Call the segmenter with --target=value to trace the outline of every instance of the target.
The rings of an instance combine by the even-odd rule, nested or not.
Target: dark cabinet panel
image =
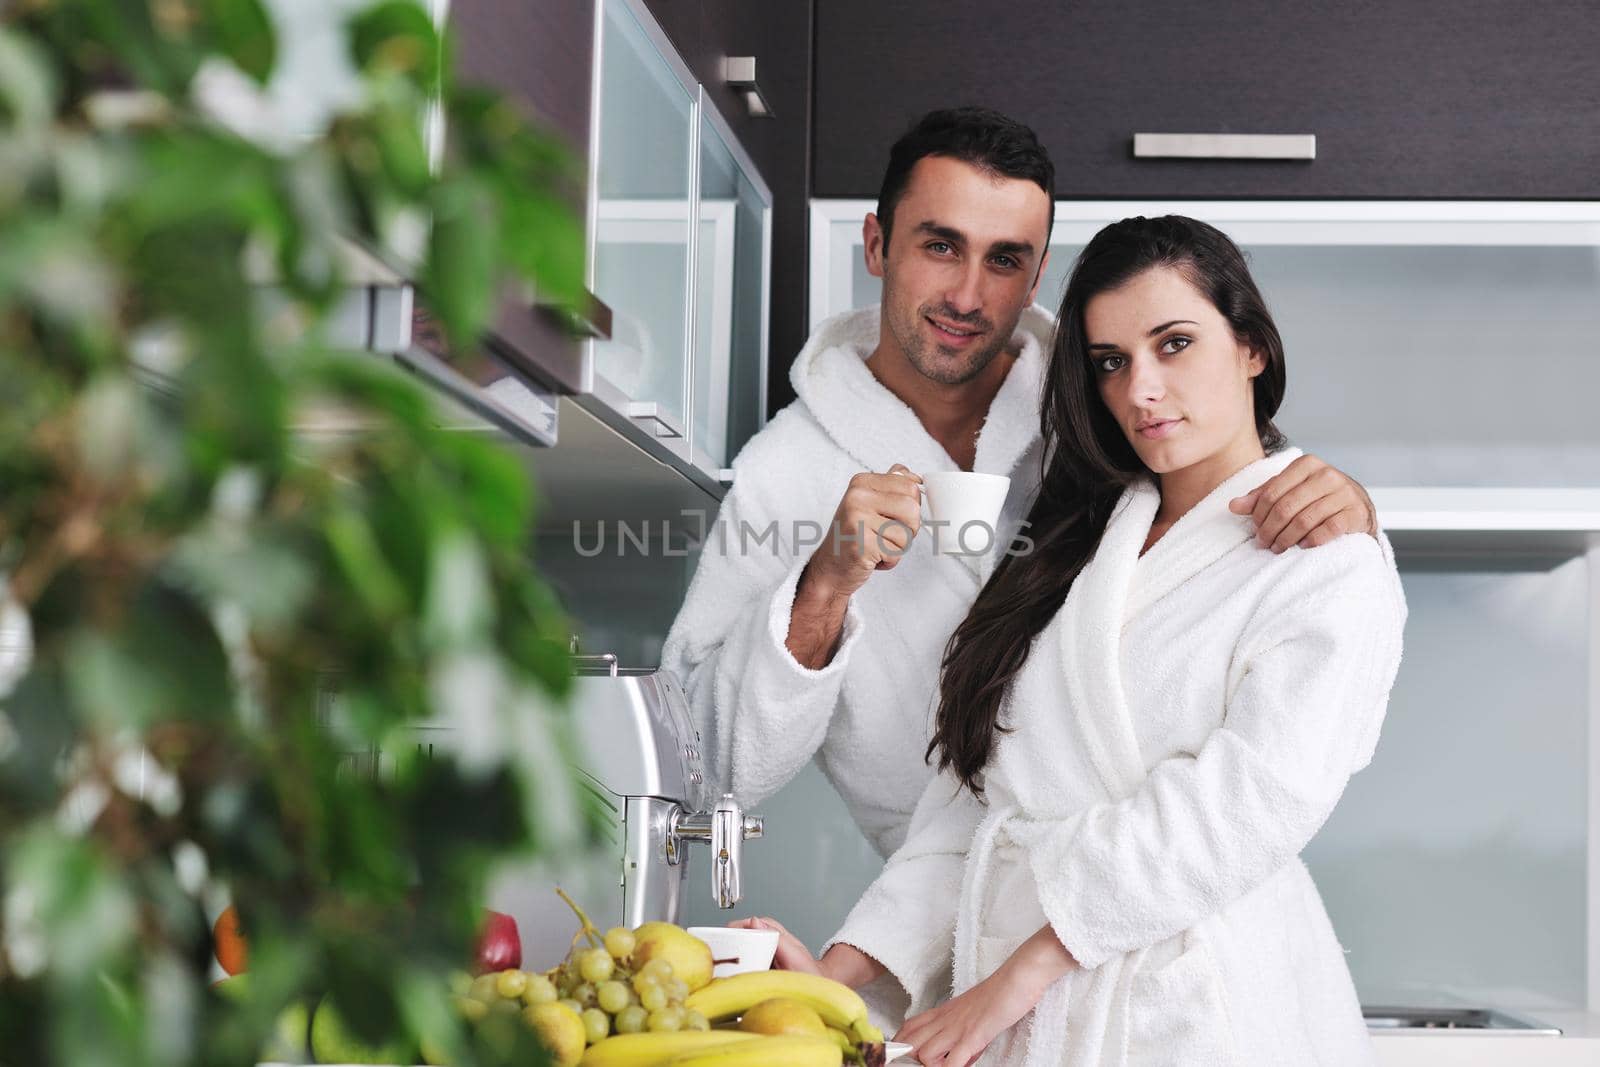
[[[527,0],[451,0],[448,19],[456,42],[456,75],[461,81],[493,88],[517,104],[526,116],[559,135],[569,146],[581,168],[587,166],[591,106],[595,8],[592,0],[560,0],[534,3]],[[566,392],[578,387],[582,345],[552,318],[534,311],[519,300],[502,300],[495,331],[501,345],[521,355],[524,366],[545,367],[547,384]],[[581,215],[585,209],[582,183],[572,191],[573,208]]]
[[[1062,197],[1595,198],[1600,192],[1600,11],[1590,0],[1555,0],[1533,6],[1504,0],[1368,2],[1318,5],[1242,0],[1221,6],[1169,0],[979,5],[956,0],[816,1],[815,196],[875,196],[889,144],[924,110],[964,103],[985,103],[1027,122],[1039,132],[1056,162]],[[1316,134],[1317,158],[1311,162],[1148,160],[1131,156],[1135,132]]]
[[[456,36],[457,75],[464,81],[494,87],[520,103],[529,116],[562,133],[582,159],[586,155],[589,133],[595,10],[593,0],[558,0],[554,2],[530,2],[526,0],[451,0],[448,19]]]

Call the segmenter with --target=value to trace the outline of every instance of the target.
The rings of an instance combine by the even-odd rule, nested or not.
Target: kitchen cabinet
[[[579,402],[607,421],[642,435],[641,446],[701,485],[721,490],[733,452],[764,422],[768,289],[767,274],[771,256],[771,193],[750,158],[648,9],[636,0],[600,0],[598,23],[598,53],[591,161],[591,287],[613,310],[612,337],[592,342],[594,388]]]
[[[1559,0],[1531,6],[1507,0],[1470,0],[1445,6],[1419,1],[1311,6],[1246,0],[1221,7],[1170,0],[981,6],[954,0],[862,4],[845,0],[817,0],[813,195],[828,197],[876,195],[884,148],[923,111],[975,101],[995,107],[1035,127],[1055,160],[1059,197],[1228,197],[1585,199],[1600,196],[1600,143],[1593,131],[1600,100],[1600,21],[1586,0]],[[1317,138],[1314,161],[1225,161],[1134,158],[1130,145],[1136,133],[1310,134]]]
[[[720,472],[730,464],[734,455],[762,424],[767,384],[773,196],[714,108],[701,106],[699,186],[699,230],[696,255],[695,288],[693,423],[693,458],[699,467]]]
[[[1294,442],[1349,472],[1368,486],[1399,559],[1410,609],[1404,658],[1374,763],[1359,774],[1305,856],[1325,898],[1364,1002],[1406,1005],[1445,1002],[1514,1009],[1536,1017],[1600,1010],[1600,423],[1591,414],[1600,379],[1592,338],[1600,333],[1600,204],[1590,202],[1246,201],[1061,201],[1039,301],[1054,312],[1075,254],[1102,225],[1130,215],[1188,214],[1219,225],[1242,245],[1285,340],[1289,388],[1277,422]],[[861,219],[871,200],[818,200],[813,203],[811,319],[879,301],[879,283],[861,265]]]

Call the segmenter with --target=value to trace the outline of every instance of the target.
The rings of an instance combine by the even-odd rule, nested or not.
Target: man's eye
[[[1009,256],[1002,256],[994,257],[994,262],[1007,269],[1015,268],[1018,264],[1016,260]]]
[[[938,241],[929,243],[927,249],[938,254],[943,254],[951,250],[951,246],[947,242]]]

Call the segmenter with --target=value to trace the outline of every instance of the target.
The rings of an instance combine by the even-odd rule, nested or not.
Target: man
[[[1001,529],[1017,529],[1037,492],[1040,379],[1050,352],[1051,316],[1034,305],[1053,219],[1053,166],[1030,129],[989,110],[968,108],[930,113],[893,146],[876,212],[864,221],[866,264],[883,283],[880,306],[843,314],[821,325],[791,368],[797,398],[750,441],[734,462],[734,479],[663,652],[663,666],[684,682],[715,782],[749,806],[773,794],[814,757],[868,839],[885,858],[902,843],[914,807],[933,771],[924,761],[944,644],[970,607],[994,558],[976,569],[960,557],[931,552],[930,537],[919,535],[918,476],[932,471],[973,470],[1012,477]],[[1264,545],[1313,547],[1351,530],[1376,530],[1373,509],[1361,487],[1317,459],[1304,457],[1232,506],[1252,516]]]

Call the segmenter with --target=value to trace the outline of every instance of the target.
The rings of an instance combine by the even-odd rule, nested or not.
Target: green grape
[[[500,996],[510,999],[520,999],[528,983],[528,976],[520,970],[509,969],[499,972],[496,978],[496,990]]]
[[[453,998],[453,1002],[460,1016],[470,1022],[477,1022],[482,1020],[487,1014],[489,1010],[488,1006],[484,1001],[466,996],[458,996]]]
[[[660,983],[652,976],[641,973],[635,975],[631,981],[631,985],[635,992],[642,998],[645,990],[652,986],[658,986]]]
[[[583,954],[579,960],[579,972],[586,982],[597,984],[611,978],[615,970],[615,963],[611,955],[604,949],[593,949]]]
[[[648,1014],[640,1005],[629,1005],[616,1014],[615,1027],[618,1034],[639,1033],[645,1030]]]
[[[626,927],[614,927],[605,932],[603,940],[605,947],[610,956],[619,961],[627,959],[632,953],[637,943],[634,933]]]
[[[649,1012],[656,1013],[667,1007],[670,999],[667,990],[659,984],[650,984],[639,992],[641,1005]]]
[[[611,1019],[605,1012],[595,1008],[585,1009],[581,1017],[584,1025],[587,1044],[593,1045],[610,1035]]]
[[[693,1010],[685,1010],[683,1028],[687,1030],[707,1031],[711,1028],[708,1019],[701,1012]]]
[[[471,975],[463,971],[452,971],[448,978],[448,987],[453,995],[460,996],[468,996],[473,980]]]
[[[668,1008],[650,1012],[647,1021],[647,1029],[652,1032],[673,1032],[681,1029],[683,1022],[682,1013],[676,1009]]]
[[[664,985],[672,1002],[681,1004],[686,1001],[690,991],[687,984],[680,979],[672,979]]]
[[[641,974],[654,978],[659,982],[665,983],[673,978],[673,969],[671,963],[665,959],[657,958],[647,962],[641,970]]]
[[[500,998],[496,988],[498,975],[494,973],[486,973],[475,978],[470,984],[468,994],[471,998],[478,1000],[487,1005]]]
[[[530,1005],[555,1001],[559,995],[555,985],[545,976],[541,974],[529,975],[526,987],[523,992],[522,997],[524,1003]]]
[[[580,1016],[584,1009],[583,1005],[577,1001],[569,998],[564,998],[558,1002],[567,1007]]]
[[[577,1001],[585,1007],[592,1007],[596,1005],[596,987],[584,982],[571,991],[571,998]]]
[[[596,996],[598,1005],[601,1010],[614,1015],[630,1005],[632,998],[629,988],[619,981],[605,981],[596,987]]]
[[[522,1009],[521,1001],[517,999],[497,998],[488,1007],[487,1011],[499,1014],[514,1014]]]

